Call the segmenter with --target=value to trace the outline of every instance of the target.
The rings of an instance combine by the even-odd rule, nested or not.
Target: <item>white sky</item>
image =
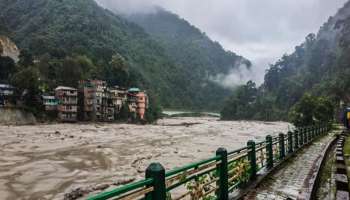
[[[319,28],[330,16],[335,14],[338,9],[343,6],[346,0],[96,0],[108,8],[115,9],[125,13],[136,12],[148,12],[152,11],[152,5],[158,5],[177,14],[191,23],[203,31],[212,39],[219,42],[223,47],[245,57],[253,62],[256,76],[255,81],[260,82],[262,81],[265,69],[268,67],[268,63],[273,63],[285,53],[291,53],[296,45],[299,45],[309,33],[316,33]]]

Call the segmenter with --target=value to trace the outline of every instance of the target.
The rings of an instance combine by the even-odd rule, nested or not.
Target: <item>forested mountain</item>
[[[265,80],[262,86],[258,88],[251,82],[244,86],[240,87],[236,93],[227,102],[225,107],[222,112],[224,119],[256,119],[271,120],[288,119],[288,114],[296,103],[307,93],[316,96],[323,96],[329,98],[339,107],[340,100],[350,104],[350,2],[348,2],[335,16],[331,17],[320,29],[317,35],[313,34],[309,34],[301,45],[297,46],[292,54],[285,55],[269,68],[265,76]],[[238,101],[242,96],[245,100]],[[238,103],[242,104],[238,109]]]
[[[183,76],[187,77],[185,81],[180,83],[182,88],[190,87],[189,95],[194,92],[196,92],[196,97],[201,98],[195,101],[206,101],[219,104],[225,99],[230,91],[212,82],[211,77],[217,74],[227,74],[231,70],[243,64],[249,68],[251,64],[248,60],[229,51],[225,51],[219,43],[213,41],[197,28],[175,14],[174,14],[159,7],[153,10],[153,12],[128,15],[127,18],[139,25],[156,40],[160,43],[172,60],[178,66],[182,68]]]
[[[159,40],[151,36],[139,26],[120,16],[100,7],[92,0],[0,0],[0,20],[11,33],[10,38],[15,41],[19,48],[25,50],[25,55],[29,56],[33,55],[36,64],[40,74],[40,80],[44,80],[42,88],[50,89],[59,84],[64,84],[70,86],[76,86],[77,80],[84,78],[98,78],[105,79],[111,84],[117,84],[123,86],[134,86],[143,87],[149,90],[157,96],[164,107],[171,107],[201,109],[206,108],[218,108],[217,102],[227,95],[226,91],[208,80],[207,77],[226,72],[244,59],[234,54],[223,51],[219,44],[208,45],[209,39],[202,34],[203,41],[193,40],[197,45],[188,45],[177,49],[180,54],[175,51],[178,46],[170,47],[173,40],[166,45]],[[208,48],[208,53],[203,54],[205,48]],[[194,61],[189,64],[182,64],[188,61]],[[187,24],[192,29],[200,32]]]
[[[68,84],[65,80],[67,73],[74,77],[69,78],[78,80],[83,77],[95,76],[106,79],[112,84],[145,86],[155,91],[161,98],[165,105],[175,103],[170,101],[177,96],[170,90],[176,85],[171,81],[170,74],[176,73],[176,69],[163,52],[163,49],[146,34],[140,27],[121,18],[108,11],[101,8],[92,0],[0,0],[0,17],[7,27],[12,33],[12,39],[16,42],[20,49],[27,49],[38,60],[46,61],[43,71],[48,71],[52,75],[45,77],[56,82],[51,85],[60,84]],[[128,80],[120,77],[110,64],[112,59],[112,55],[122,55],[128,65],[127,71],[129,75]],[[77,57],[89,59],[90,66],[75,67],[71,72],[61,72],[66,68],[71,68],[74,66],[65,66],[70,63],[68,58],[67,63],[59,63],[55,61],[69,57]],[[92,69],[85,68],[98,68],[91,74]],[[71,85],[77,81],[70,81]]]

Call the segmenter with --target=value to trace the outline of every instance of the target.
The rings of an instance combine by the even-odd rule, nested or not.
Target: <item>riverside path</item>
[[[293,157],[277,170],[273,173],[255,189],[250,192],[245,197],[246,200],[255,199],[260,200],[281,199],[307,199],[306,197],[310,195],[311,189],[309,186],[310,179],[313,178],[320,162],[323,157],[324,152],[326,148],[334,138],[334,134],[337,132],[332,132],[332,133],[314,142],[310,145],[298,152],[298,156]]]

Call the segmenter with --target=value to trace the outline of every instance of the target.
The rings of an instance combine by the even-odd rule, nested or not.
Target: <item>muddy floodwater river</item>
[[[222,147],[232,150],[244,146],[248,139],[263,140],[267,134],[275,135],[281,132],[285,132],[292,126],[284,122],[259,122],[237,121],[229,122],[207,117],[209,118],[171,118],[159,120],[156,125],[104,124],[64,124],[21,126],[0,126],[0,200],[7,200],[21,199],[25,200],[52,199],[64,199],[65,195],[78,188],[89,188],[106,189],[105,184],[114,187],[118,184],[143,178],[145,168],[152,162],[161,162],[167,170],[179,166],[213,156],[217,148]]]

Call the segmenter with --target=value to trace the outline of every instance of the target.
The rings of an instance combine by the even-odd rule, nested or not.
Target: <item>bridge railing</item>
[[[152,163],[146,170],[145,179],[134,183],[128,184],[112,190],[88,198],[88,200],[104,200],[108,199],[127,200],[134,199],[157,200],[203,199],[214,199],[227,200],[229,193],[239,189],[245,188],[250,182],[255,180],[259,173],[263,173],[274,167],[278,163],[283,162],[287,156],[294,153],[319,137],[324,135],[331,129],[330,125],[318,125],[298,128],[285,134],[282,133],[277,136],[266,136],[266,140],[256,143],[252,140],[248,141],[247,146],[230,152],[223,148],[219,148],[216,152],[216,155],[210,158],[178,168],[166,172],[162,165],[158,163]]]

